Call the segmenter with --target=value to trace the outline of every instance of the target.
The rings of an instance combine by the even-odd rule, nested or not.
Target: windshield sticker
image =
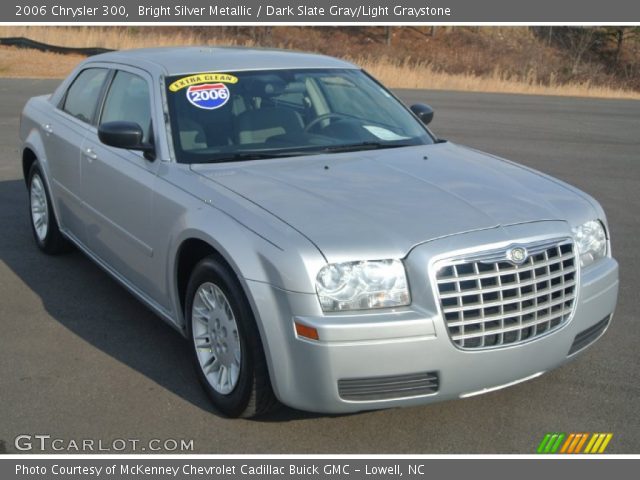
[[[227,86],[223,82],[214,84],[194,85],[187,88],[187,98],[190,103],[198,108],[210,110],[219,108],[226,104],[230,96]]]
[[[363,125],[363,128],[378,138],[382,140],[388,141],[392,141],[403,140],[410,137],[401,136],[387,129],[381,127],[369,125]]]
[[[216,82],[217,83],[224,83],[235,84],[238,82],[238,78],[232,75],[224,73],[202,73],[181,78],[175,81],[168,87],[171,92],[176,92],[184,88],[194,85]]]

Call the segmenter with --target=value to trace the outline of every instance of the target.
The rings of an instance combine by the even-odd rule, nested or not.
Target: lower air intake
[[[611,315],[609,315],[594,325],[584,330],[577,334],[569,351],[568,356],[586,347],[599,338],[607,327],[611,319]]]
[[[409,397],[428,395],[436,393],[439,388],[439,378],[437,372],[427,372],[414,374],[348,379],[342,379],[338,381],[338,388],[340,397],[345,400],[356,401],[367,401],[404,398]]]

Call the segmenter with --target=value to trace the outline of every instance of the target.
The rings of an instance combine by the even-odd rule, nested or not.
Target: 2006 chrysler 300
[[[487,392],[531,378],[560,365],[600,337],[609,324],[618,294],[618,265],[611,256],[606,217],[597,201],[567,184],[517,164],[438,139],[426,127],[434,113],[426,104],[405,108],[396,97],[356,66],[330,57],[279,51],[208,48],[176,48],[112,52],[85,60],[53,94],[30,99],[21,120],[22,158],[35,243],[46,253],[59,253],[74,244],[189,339],[199,377],[217,409],[230,416],[260,414],[280,402],[308,411],[341,412],[421,404]]]

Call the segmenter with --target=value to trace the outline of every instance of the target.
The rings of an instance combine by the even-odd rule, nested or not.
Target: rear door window
[[[102,88],[109,70],[102,68],[89,68],[81,72],[73,82],[67,91],[62,108],[66,112],[80,120],[89,124],[93,124],[97,106],[101,94]]]

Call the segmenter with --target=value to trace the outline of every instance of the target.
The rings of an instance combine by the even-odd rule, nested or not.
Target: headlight
[[[316,289],[323,311],[330,312],[345,310],[352,310],[371,309],[409,305],[411,301],[404,266],[400,260],[377,260],[329,264],[322,268],[316,278]]]
[[[573,232],[575,239],[578,253],[580,257],[581,266],[585,267],[593,263],[597,260],[605,257],[607,252],[607,240],[604,228],[601,222],[596,220],[586,222],[581,226],[573,228]]]

